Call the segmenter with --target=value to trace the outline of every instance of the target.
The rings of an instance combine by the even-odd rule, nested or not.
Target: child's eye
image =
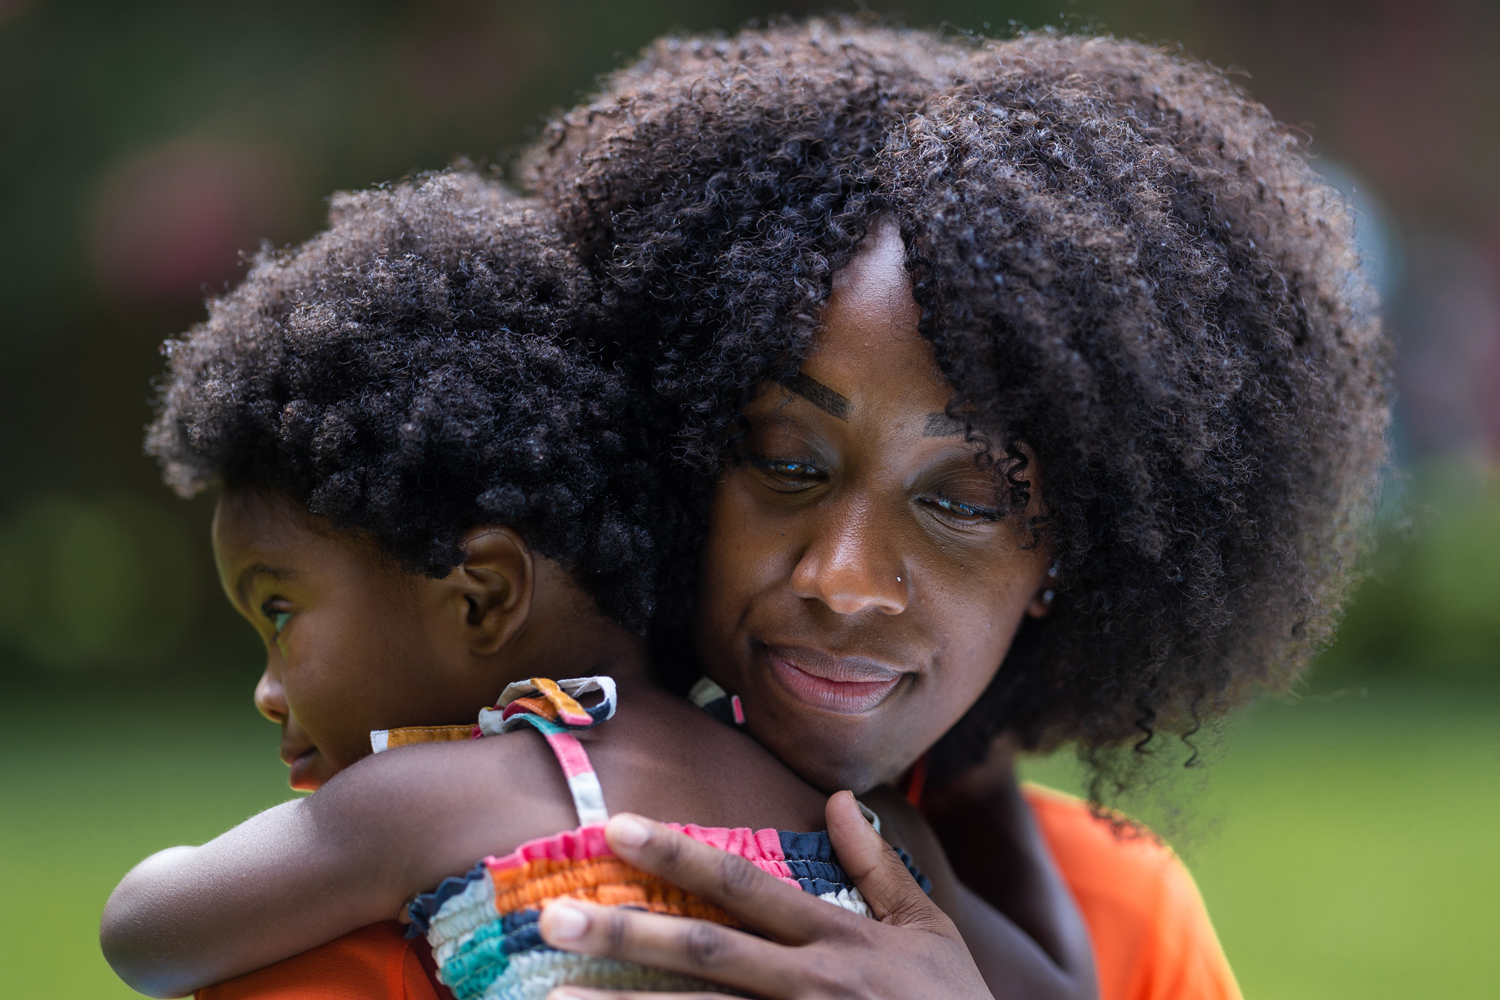
[[[277,607],[274,601],[267,601],[262,607],[262,612],[273,626],[274,634],[279,635],[294,614]]]
[[[1000,512],[994,509],[982,507],[943,497],[930,497],[928,502],[955,518],[967,521],[994,521],[999,519]]]

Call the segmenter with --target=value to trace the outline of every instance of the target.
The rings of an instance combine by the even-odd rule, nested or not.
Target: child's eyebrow
[[[818,408],[842,421],[847,421],[850,404],[847,398],[802,373],[799,372],[780,380],[780,385],[806,400]]]
[[[236,592],[242,601],[247,600],[247,594],[251,584],[258,577],[265,576],[278,581],[292,579],[298,575],[295,570],[288,568],[274,567],[264,563],[256,563],[249,566],[240,574],[236,583]]]

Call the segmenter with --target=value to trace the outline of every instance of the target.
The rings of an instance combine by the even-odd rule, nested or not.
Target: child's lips
[[[806,648],[766,645],[765,650],[771,671],[786,690],[799,700],[816,708],[841,714],[860,714],[878,706],[901,680],[907,672],[863,657],[837,656]]]
[[[320,782],[311,773],[316,766],[319,754],[316,746],[309,746],[304,749],[282,746],[280,756],[289,769],[289,785],[295,789],[315,788]]]

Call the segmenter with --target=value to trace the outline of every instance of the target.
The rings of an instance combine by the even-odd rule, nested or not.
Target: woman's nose
[[[817,532],[803,552],[793,572],[790,585],[798,597],[819,600],[838,614],[854,614],[871,608],[883,614],[899,614],[907,608],[911,580],[895,541],[893,526],[879,523],[867,501],[851,500],[829,510],[819,521]]]
[[[284,686],[278,672],[269,663],[255,689],[254,701],[258,710],[269,720],[279,724],[285,722],[289,715]]]

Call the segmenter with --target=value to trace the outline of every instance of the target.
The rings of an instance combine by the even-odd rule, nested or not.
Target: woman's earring
[[[1041,598],[1043,604],[1050,606],[1054,600],[1055,592],[1053,589],[1049,588],[1042,593]],[[1060,568],[1060,561],[1054,560],[1047,573],[1049,579],[1055,580],[1059,574]]]

